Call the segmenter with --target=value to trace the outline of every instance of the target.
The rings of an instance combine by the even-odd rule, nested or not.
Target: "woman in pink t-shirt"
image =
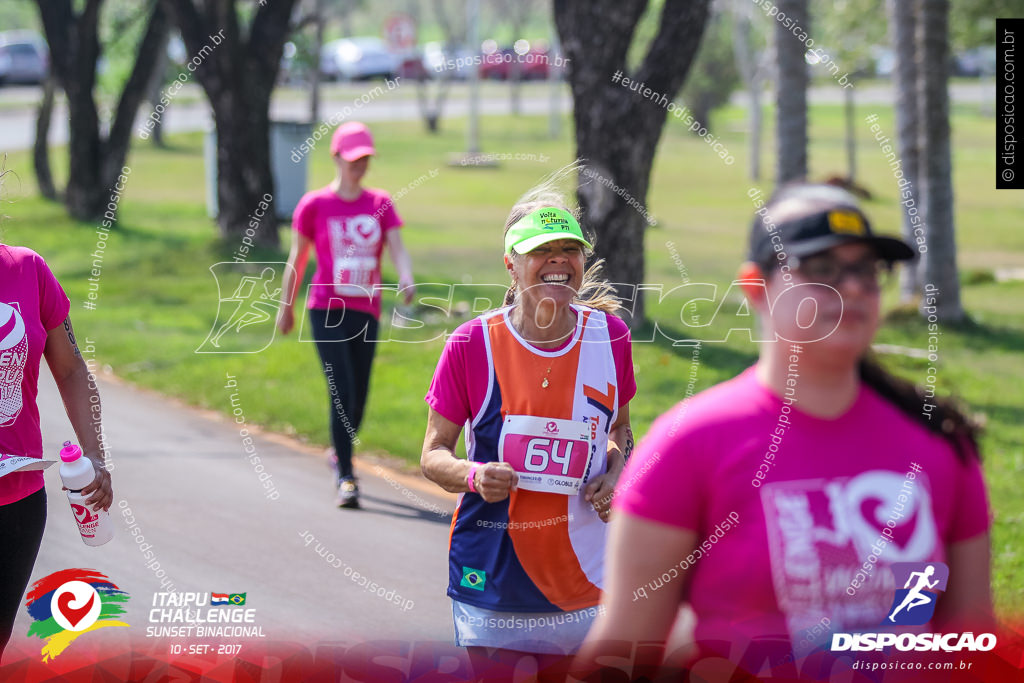
[[[70,302],[43,259],[30,249],[0,244],[0,459],[12,456],[43,458],[39,411],[36,402],[40,361],[45,357],[61,395],[69,419],[86,456],[92,460],[96,471],[96,479],[81,491],[90,495],[86,501],[96,509],[109,509],[112,499],[110,474],[104,469],[103,447],[99,435],[99,395],[78,349],[69,317]],[[46,516],[46,502],[42,470],[12,472],[0,478],[0,655],[7,642],[41,542]]]
[[[617,486],[608,552],[608,583],[601,603],[607,609],[591,631],[577,663],[583,670],[624,643],[662,643],[644,650],[636,665],[656,666],[683,603],[695,614],[694,647],[674,649],[665,661],[674,665],[706,655],[727,658],[739,669],[756,675],[817,652],[818,663],[837,677],[850,665],[829,659],[832,635],[865,632],[992,630],[989,576],[989,515],[973,425],[953,405],[885,372],[869,352],[880,318],[880,281],[895,261],[913,259],[914,251],[901,240],[875,235],[851,194],[832,186],[798,185],[785,188],[757,212],[751,232],[749,260],[739,273],[748,299],[763,321],[759,362],[737,377],[677,405],[653,424]],[[906,611],[895,591],[912,588],[911,574],[928,577],[938,598]]]
[[[410,257],[400,235],[401,221],[387,192],[361,186],[375,148],[369,129],[363,123],[347,122],[336,129],[331,142],[331,154],[337,166],[337,175],[329,186],[304,194],[293,214],[294,237],[284,277],[283,299],[276,323],[284,335],[294,327],[293,307],[311,249],[316,253],[316,269],[307,297],[312,333],[328,384],[329,421],[333,448],[331,460],[339,507],[358,508],[358,490],[352,466],[352,445],[364,415],[381,309],[381,255],[386,244],[399,276],[399,288],[406,304],[411,303],[415,290]]]

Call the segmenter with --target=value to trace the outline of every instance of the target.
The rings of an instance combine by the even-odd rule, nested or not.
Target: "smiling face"
[[[513,280],[517,282],[517,288],[525,309],[534,310],[544,299],[549,299],[559,306],[569,306],[582,284],[585,261],[584,247],[579,241],[570,239],[560,239],[545,243],[523,255],[506,254],[505,259],[506,266]]]

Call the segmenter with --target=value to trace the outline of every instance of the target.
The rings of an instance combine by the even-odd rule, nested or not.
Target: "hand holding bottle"
[[[80,447],[67,441],[60,453],[60,474],[77,524],[84,543],[93,546],[102,545],[113,538],[113,524],[107,511],[112,497],[109,474],[101,467],[97,468],[92,459],[83,456]]]

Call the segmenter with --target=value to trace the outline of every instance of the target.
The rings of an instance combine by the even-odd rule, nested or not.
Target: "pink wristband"
[[[477,492],[474,481],[475,473],[481,466],[481,463],[473,463],[467,477],[467,482],[470,492]]]

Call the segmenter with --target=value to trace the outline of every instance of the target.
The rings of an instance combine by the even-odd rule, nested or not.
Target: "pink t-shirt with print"
[[[43,454],[37,398],[39,369],[48,331],[61,325],[69,313],[70,301],[41,256],[27,248],[0,244],[0,454],[41,458]],[[15,502],[43,488],[42,471],[29,472],[16,472],[0,478],[0,506]]]
[[[965,464],[946,441],[927,430],[862,383],[854,404],[838,419],[821,419],[803,412],[797,402],[784,412],[785,402],[761,384],[753,368],[678,405],[658,419],[638,447],[618,485],[614,507],[652,521],[697,532],[701,553],[688,568],[688,599],[697,615],[696,640],[736,643],[764,637],[788,639],[799,656],[828,642],[828,632],[878,631],[894,598],[893,572],[885,568],[893,562],[944,562],[947,545],[982,535],[989,527],[988,503],[980,465],[974,456]],[[877,543],[883,528],[889,529],[893,542]],[[863,581],[857,575],[867,561],[872,568]],[[648,599],[659,599],[654,587],[647,587]]]
[[[341,308],[369,313],[378,318],[381,310],[381,257],[387,231],[401,227],[402,222],[389,195],[383,190],[367,188],[356,200],[346,201],[328,187],[304,194],[293,213],[293,230],[314,241],[316,266],[307,298],[307,307],[311,309]]]

